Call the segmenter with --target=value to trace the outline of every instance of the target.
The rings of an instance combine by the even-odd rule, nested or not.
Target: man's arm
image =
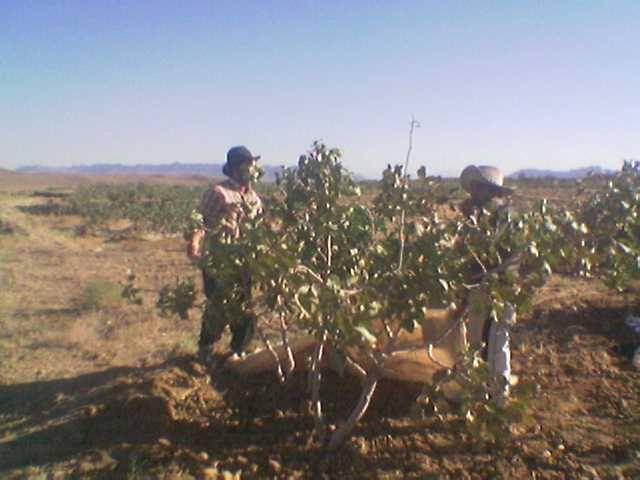
[[[203,217],[203,222],[206,228],[212,228],[219,220],[224,201],[223,195],[214,187],[205,192],[202,199],[198,210]],[[190,259],[195,260],[199,259],[204,253],[204,249],[205,229],[198,228],[193,230],[187,241],[187,254]]]
[[[202,256],[203,252],[203,245],[204,241],[205,231],[201,229],[196,229],[192,231],[187,243],[187,256],[192,260],[197,260]]]

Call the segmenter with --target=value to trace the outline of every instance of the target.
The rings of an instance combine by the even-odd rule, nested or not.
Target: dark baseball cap
[[[251,161],[256,161],[262,157],[258,156],[254,156],[245,146],[233,146],[227,153],[226,159],[226,163],[223,168],[223,175],[229,176],[233,170],[235,168],[243,163]]]

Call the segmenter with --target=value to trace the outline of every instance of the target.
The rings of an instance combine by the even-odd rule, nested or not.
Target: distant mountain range
[[[96,176],[147,176],[151,175],[170,176],[191,176],[222,177],[223,164],[201,164],[177,163],[167,164],[139,164],[135,165],[109,164],[76,165],[68,167],[30,166],[16,167],[15,172],[26,173],[48,173]],[[281,171],[281,166],[261,165],[265,172],[265,181],[275,180],[275,175]]]
[[[617,172],[614,170],[604,169],[598,166],[593,166],[587,167],[564,171],[560,171],[537,169],[521,169],[509,175],[508,177],[514,179],[534,179],[543,178],[566,179],[578,179],[586,177],[590,175],[611,175]]]
[[[192,177],[223,177],[222,164],[176,163],[167,164],[140,164],[134,165],[108,164],[77,165],[66,167],[36,166],[24,166],[16,168],[14,172],[23,173],[45,173],[93,176],[169,176]],[[552,178],[559,179],[576,179],[585,177],[591,174],[611,175],[616,171],[596,166],[582,168],[564,171],[537,169],[522,169],[510,174],[507,178],[518,179]],[[277,173],[281,172],[281,167],[272,165],[260,165],[265,171],[264,181],[274,181]],[[355,174],[353,178],[357,181],[365,180],[363,176]]]
[[[77,165],[66,167],[40,166],[36,165],[16,167],[15,172],[22,173],[45,173],[93,176],[168,176],[191,177],[197,176],[210,177],[223,177],[222,169],[224,164],[176,163],[167,164],[138,164],[134,165],[110,164]],[[260,164],[265,173],[263,181],[275,181],[276,175],[281,172],[282,166]],[[365,179],[362,175],[353,174],[354,180],[361,181]]]

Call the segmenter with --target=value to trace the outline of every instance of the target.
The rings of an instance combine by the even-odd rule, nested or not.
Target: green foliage
[[[119,307],[122,303],[121,291],[118,285],[103,278],[98,277],[89,281],[82,290],[81,294],[76,300],[78,308],[89,310],[101,310]]]
[[[297,167],[283,169],[276,183],[278,191],[267,202],[266,214],[250,219],[250,205],[243,206],[246,215],[237,232],[231,233],[221,225],[206,229],[200,216],[192,213],[187,227],[206,230],[205,255],[200,264],[217,283],[211,302],[223,306],[218,313],[233,321],[258,303],[331,346],[333,363],[360,362],[366,365],[369,384],[375,384],[376,375],[391,352],[400,327],[410,331],[424,320],[428,308],[451,306],[464,313],[475,293],[493,318],[500,317],[508,303],[521,312],[530,308],[533,294],[555,270],[586,276],[602,270],[616,289],[638,274],[638,168],[628,168],[613,180],[606,191],[599,191],[576,211],[552,208],[543,200],[529,210],[517,214],[507,207],[489,205],[466,216],[441,217],[442,210],[458,189],[440,178],[426,176],[426,168],[420,170],[417,180],[410,181],[400,165],[384,170],[372,208],[358,201],[360,190],[342,164],[340,151],[316,142],[308,153],[300,157]],[[517,400],[502,408],[486,402],[486,367],[467,351],[453,369],[465,382],[465,404],[471,424],[489,438],[498,439],[510,422],[518,417]],[[192,285],[179,294],[176,289],[164,288],[157,306],[163,311],[180,311],[183,318],[193,302]]]
[[[90,228],[96,229],[103,228],[108,221],[119,219],[126,219],[131,221],[137,229],[168,233],[175,233],[183,230],[185,220],[193,209],[198,203],[203,191],[203,187],[168,186],[143,184],[139,183],[122,185],[94,185],[81,187],[65,200],[73,212],[83,217]]]
[[[101,230],[110,221],[124,219],[131,221],[136,229],[164,233],[174,233],[182,231],[185,226],[185,220],[193,209],[199,203],[204,187],[152,185],[139,183],[135,184],[116,185],[100,184],[80,187],[71,194],[48,194],[46,203],[17,207],[26,213],[40,215],[79,215],[84,219],[86,228],[90,230]]]
[[[54,215],[58,216],[63,215],[72,215],[77,213],[73,206],[65,203],[48,199],[44,204],[36,204],[24,206],[18,206],[17,208],[21,211],[28,214],[49,216]]]
[[[584,202],[579,211],[579,218],[584,223],[589,234],[583,241],[584,248],[591,252],[591,258],[587,257],[590,267],[604,274],[607,285],[620,291],[627,289],[632,281],[640,279],[640,162],[626,161],[621,172],[608,182],[605,188],[595,192]]]
[[[458,370],[465,373],[457,378],[463,387],[457,409],[457,413],[461,422],[464,422],[466,431],[477,447],[501,448],[508,443],[511,436],[511,426],[517,423],[528,422],[532,420],[529,413],[534,387],[525,383],[512,390],[508,402],[489,402],[490,379],[486,363],[480,359],[477,352],[467,352],[460,363]]]
[[[141,290],[135,286],[136,277],[133,271],[129,270],[127,273],[127,280],[121,292],[121,296],[130,303],[136,305],[142,305],[143,301],[139,295]]]
[[[0,236],[5,235],[10,235],[14,233],[15,232],[15,228],[8,222],[4,220],[0,219]]]
[[[99,230],[106,227],[107,222],[123,219],[131,221],[135,229],[143,231],[152,231],[162,233],[180,233],[185,227],[185,220],[199,202],[205,187],[153,185],[140,183],[132,184],[119,185],[100,184],[80,187],[70,194],[62,194],[39,192],[39,196],[46,196],[46,203],[17,207],[26,213],[40,215],[80,215],[85,221],[85,230]]]
[[[168,285],[163,286],[159,292],[158,298],[156,306],[162,315],[177,314],[180,318],[184,320],[188,319],[189,310],[194,307],[195,297],[195,283],[192,277],[182,281],[177,277],[175,288]]]

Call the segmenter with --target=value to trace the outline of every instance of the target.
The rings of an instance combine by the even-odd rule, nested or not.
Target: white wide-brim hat
[[[470,165],[463,170],[460,176],[460,182],[463,189],[471,194],[472,184],[481,184],[489,186],[493,188],[502,195],[509,195],[513,193],[512,189],[503,186],[504,178],[503,174],[497,167],[489,166],[480,166]]]

